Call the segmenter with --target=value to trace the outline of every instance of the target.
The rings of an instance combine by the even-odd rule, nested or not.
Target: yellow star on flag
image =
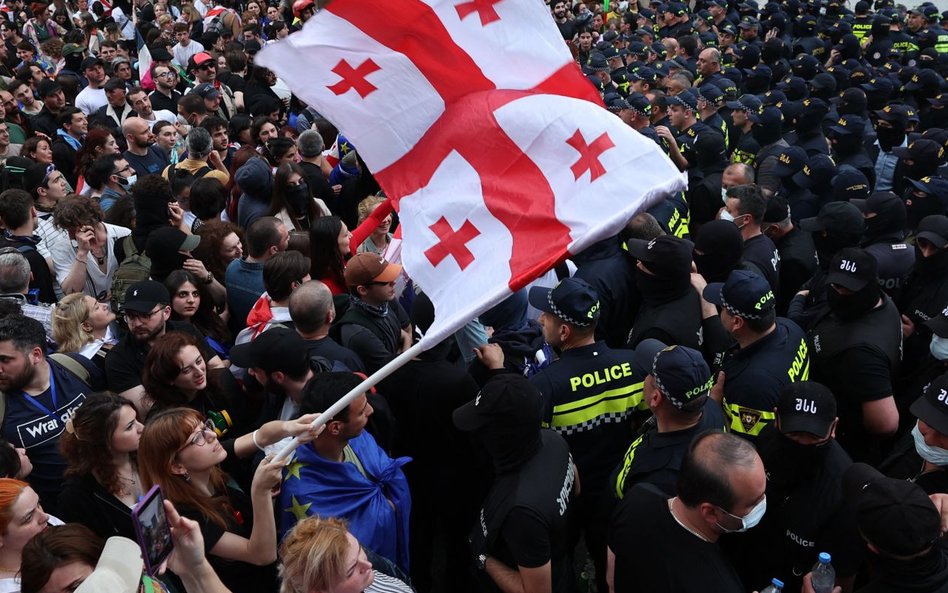
[[[300,473],[300,469],[306,465],[298,460],[294,459],[287,467],[287,471],[285,480],[288,480],[291,476],[301,480]]]
[[[295,496],[291,496],[291,507],[284,509],[284,511],[293,514],[298,522],[306,518],[308,509],[310,508],[312,503],[308,503],[304,505],[299,504]]]

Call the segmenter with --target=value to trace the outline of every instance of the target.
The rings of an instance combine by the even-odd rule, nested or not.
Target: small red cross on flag
[[[590,174],[590,183],[606,173],[605,169],[599,159],[603,152],[616,146],[605,131],[590,144],[586,143],[581,131],[578,129],[566,142],[580,154],[579,159],[570,166],[576,181],[588,170]]]
[[[465,245],[481,233],[470,220],[465,220],[461,227],[455,231],[443,215],[439,220],[429,227],[438,238],[439,242],[424,252],[433,266],[437,267],[445,258],[452,256],[462,271],[474,261],[474,256]]]
[[[500,17],[493,6],[504,0],[470,0],[456,5],[457,14],[462,21],[469,15],[476,12],[480,19],[481,25],[485,26],[490,23],[500,20]]]
[[[336,84],[328,87],[335,95],[342,95],[353,88],[363,99],[378,89],[374,85],[365,79],[368,75],[381,69],[377,64],[370,59],[361,63],[358,67],[354,68],[345,60],[340,60],[332,70],[335,73],[342,79]]]

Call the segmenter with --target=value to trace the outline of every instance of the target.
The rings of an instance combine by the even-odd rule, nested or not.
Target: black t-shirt
[[[200,526],[204,541],[207,558],[225,586],[233,593],[257,593],[277,590],[276,569],[275,563],[264,566],[258,566],[239,561],[226,560],[212,554],[211,550],[227,532],[250,539],[254,520],[251,498],[242,491],[232,486],[228,486],[226,494],[229,502],[229,508],[224,508],[224,518],[227,525],[225,530],[197,510],[183,505],[179,507],[181,515],[197,522]]]
[[[328,359],[329,361],[342,363],[352,371],[361,372],[365,372],[364,364],[355,352],[338,344],[330,338],[328,337],[318,340],[305,340],[310,358],[317,356]]]
[[[304,173],[305,180],[311,191],[314,198],[321,199],[331,211],[333,215],[342,216],[343,212],[339,201],[339,197],[335,194],[319,166],[308,162],[301,162],[299,164]]]
[[[681,526],[670,513],[667,497],[650,485],[637,485],[628,492],[613,514],[607,543],[615,556],[614,593],[706,593],[711,590],[717,593],[747,593],[737,573],[718,545],[701,539]]]
[[[776,295],[779,290],[780,256],[773,242],[769,237],[761,234],[745,240],[742,254],[742,258],[745,263],[751,263],[758,268]]]
[[[139,156],[134,154],[127,150],[123,154],[123,156],[138,176],[161,174],[162,170],[169,165],[168,156],[156,144],[149,147],[145,156]]]
[[[106,373],[108,386],[111,391],[120,393],[141,385],[141,376],[144,369],[144,362],[150,347],[147,343],[136,341],[129,332],[110,350],[106,360]],[[209,360],[216,355],[207,344],[204,335],[189,322],[168,320],[164,331],[181,331],[193,335],[197,341],[205,360]]]
[[[25,449],[33,465],[33,471],[26,479],[40,497],[41,502],[48,512],[55,513],[63,475],[67,465],[59,450],[59,439],[65,427],[65,423],[93,390],[78,377],[54,361],[48,360],[52,375],[52,387],[34,398],[21,393],[6,393],[6,409],[2,427],[3,437],[16,447]]]

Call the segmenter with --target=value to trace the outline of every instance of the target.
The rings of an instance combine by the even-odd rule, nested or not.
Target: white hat
[[[135,542],[127,538],[115,536],[109,538],[106,543],[93,573],[77,588],[75,593],[137,593],[140,587],[142,572],[144,566],[139,545]]]

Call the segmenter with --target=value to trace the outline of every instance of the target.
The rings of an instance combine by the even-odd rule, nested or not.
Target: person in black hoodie
[[[924,324],[928,320],[938,316],[943,310],[948,302],[948,217],[941,215],[932,215],[922,219],[915,237],[915,262],[900,298],[897,303],[902,316],[903,342],[903,376],[910,376],[917,366],[922,360],[931,340],[931,330]]]
[[[575,277],[586,281],[593,287],[599,296],[601,305],[600,322],[597,326],[596,338],[605,340],[610,347],[623,347],[639,304],[635,283],[634,263],[625,250],[621,249],[618,237],[610,237],[592,245],[574,257],[573,261],[578,267]]]
[[[725,281],[729,273],[740,266],[743,245],[743,241],[739,229],[729,220],[713,220],[702,227],[696,238],[693,251],[693,259],[698,273],[708,282],[721,282]]]
[[[480,322],[486,327],[492,328],[492,333],[487,343],[499,345],[504,352],[504,366],[509,370],[529,377],[552,362],[553,352],[544,339],[541,325],[535,320],[528,318],[527,308],[528,302],[526,289],[521,289],[479,316]],[[489,370],[479,359],[475,359],[470,366],[469,371],[479,385],[484,385],[491,375]]]

